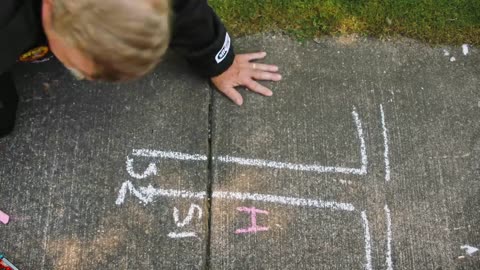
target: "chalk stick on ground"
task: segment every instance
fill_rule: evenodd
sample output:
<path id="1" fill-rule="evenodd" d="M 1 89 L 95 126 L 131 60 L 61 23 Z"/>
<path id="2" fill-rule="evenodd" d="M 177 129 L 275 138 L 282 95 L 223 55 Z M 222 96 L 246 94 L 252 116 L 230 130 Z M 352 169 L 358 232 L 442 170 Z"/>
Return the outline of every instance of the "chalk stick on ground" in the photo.
<path id="1" fill-rule="evenodd" d="M 462 51 L 465 56 L 469 53 L 469 48 L 468 44 L 463 44 L 462 47 Z"/>
<path id="2" fill-rule="evenodd" d="M 3 212 L 1 210 L 0 213 L 0 222 L 4 223 L 2 224 L 7 224 L 9 221 L 9 216 Z"/>

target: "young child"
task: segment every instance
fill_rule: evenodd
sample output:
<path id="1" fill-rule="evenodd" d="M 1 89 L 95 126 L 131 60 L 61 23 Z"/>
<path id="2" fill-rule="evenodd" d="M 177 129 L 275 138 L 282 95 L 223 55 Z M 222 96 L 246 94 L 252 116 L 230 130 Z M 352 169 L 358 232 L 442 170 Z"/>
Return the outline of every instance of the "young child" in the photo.
<path id="1" fill-rule="evenodd" d="M 49 50 L 79 79 L 121 81 L 138 78 L 150 72 L 160 61 L 169 46 L 185 57 L 198 73 L 210 79 L 217 88 L 239 106 L 243 103 L 242 96 L 233 88 L 237 86 L 246 86 L 252 91 L 268 96 L 272 95 L 271 91 L 254 80 L 268 80 L 279 81 L 281 77 L 276 66 L 250 62 L 265 57 L 265 52 L 235 55 L 230 37 L 223 24 L 205 0 L 44 0 L 2 0 L 0 4 L 0 35 L 5 38 L 0 45 L 0 138 L 13 130 L 18 100 L 10 69 L 17 62 L 37 61 L 46 56 Z"/>

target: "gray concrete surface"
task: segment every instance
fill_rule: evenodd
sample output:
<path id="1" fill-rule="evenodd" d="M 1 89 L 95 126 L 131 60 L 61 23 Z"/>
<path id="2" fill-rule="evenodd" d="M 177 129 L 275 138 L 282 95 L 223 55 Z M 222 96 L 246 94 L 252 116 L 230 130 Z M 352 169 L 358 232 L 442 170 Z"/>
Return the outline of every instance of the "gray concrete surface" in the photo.
<path id="1" fill-rule="evenodd" d="M 134 157 L 133 150 L 145 148 L 190 151 L 206 154 L 208 149 L 208 117 L 209 85 L 192 75 L 183 63 L 173 65 L 174 59 L 170 59 L 152 75 L 140 81 L 122 85 L 95 84 L 75 81 L 57 62 L 22 67 L 17 78 L 22 100 L 18 116 L 18 124 L 15 134 L 1 141 L 1 209 L 12 216 L 11 224 L 1 227 L 1 250 L 22 269 L 191 269 L 201 267 L 205 260 L 205 242 L 192 239 L 181 241 L 169 241 L 168 233 L 178 231 L 173 218 L 173 206 L 181 210 L 189 205 L 181 201 L 163 200 L 143 206 L 138 199 L 127 194 L 123 204 L 116 205 L 117 195 L 124 181 L 131 181 L 135 187 L 149 184 L 189 189 L 207 190 L 207 165 L 199 162 L 184 163 L 174 160 L 157 160 L 158 174 L 147 179 L 137 179 L 130 176 L 127 170 L 127 158 L 132 158 L 133 172 L 141 174 L 154 158 Z M 201 221 L 190 225 L 196 227 L 200 238 L 204 239 L 208 232 Z"/>
<path id="2" fill-rule="evenodd" d="M 284 81 L 266 84 L 274 90 L 274 97 L 266 98 L 241 90 L 246 102 L 238 108 L 190 72 L 184 63 L 171 56 L 151 75 L 139 81 L 123 85 L 76 82 L 55 62 L 19 67 L 17 79 L 22 98 L 16 133 L 0 141 L 1 210 L 11 215 L 12 223 L 0 226 L 0 251 L 22 269 L 390 269 L 480 269 L 480 254 L 467 255 L 461 246 L 480 247 L 480 203 L 479 160 L 480 156 L 479 51 L 473 47 L 465 57 L 459 47 L 432 47 L 408 40 L 387 42 L 353 37 L 329 38 L 301 44 L 281 35 L 265 34 L 235 40 L 237 53 L 265 49 L 269 54 L 266 61 L 280 65 Z M 256 215 L 257 232 L 240 231 L 253 226 L 250 212 L 254 208 L 263 212 Z"/>
<path id="3" fill-rule="evenodd" d="M 363 210 L 368 218 L 371 237 L 371 269 L 387 269 L 387 224 L 385 206 L 389 207 L 392 226 L 392 264 L 395 269 L 480 269 L 479 256 L 462 258 L 465 253 L 459 247 L 468 244 L 479 247 L 479 215 L 478 140 L 480 108 L 478 95 L 480 58 L 477 50 L 470 50 L 470 55 L 462 56 L 460 48 L 447 48 L 458 60 L 452 63 L 441 48 L 433 48 L 410 41 L 388 43 L 354 38 L 326 39 L 301 45 L 280 36 L 244 38 L 240 46 L 245 52 L 260 48 L 271 53 L 268 62 L 281 64 L 284 81 L 270 85 L 276 94 L 268 101 L 252 94 L 247 95 L 245 108 L 237 108 L 217 96 L 214 103 L 214 154 L 235 156 L 290 163 L 360 168 L 360 143 L 352 116 L 353 109 L 357 112 L 363 126 L 368 163 L 366 175 L 338 173 L 318 173 L 231 164 L 217 162 L 214 171 L 214 190 L 229 190 L 352 203 L 357 210 L 347 213 L 336 210 L 289 206 L 251 201 L 229 202 L 227 212 L 224 204 L 213 201 L 212 257 L 214 269 L 362 269 L 367 265 L 365 237 L 361 216 Z M 253 206 L 270 212 L 259 224 L 271 228 L 266 232 L 238 235 L 233 233 L 235 228 L 249 226 L 249 216 L 234 209 L 239 206 Z M 389 149 L 390 180 L 386 182 L 382 119 L 380 105 L 383 109 Z"/>

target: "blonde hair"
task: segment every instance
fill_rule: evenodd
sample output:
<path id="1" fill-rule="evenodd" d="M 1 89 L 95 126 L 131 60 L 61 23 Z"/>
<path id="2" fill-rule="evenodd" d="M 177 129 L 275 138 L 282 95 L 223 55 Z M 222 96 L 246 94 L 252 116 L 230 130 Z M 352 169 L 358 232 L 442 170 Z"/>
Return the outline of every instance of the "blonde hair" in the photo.
<path id="1" fill-rule="evenodd" d="M 100 79 L 113 81 L 137 78 L 151 71 L 160 61 L 161 57 L 167 50 L 170 39 L 170 0 L 53 0 L 52 25 L 53 30 L 59 34 L 72 46 L 78 49 L 93 60 L 96 66 L 95 79 Z"/>

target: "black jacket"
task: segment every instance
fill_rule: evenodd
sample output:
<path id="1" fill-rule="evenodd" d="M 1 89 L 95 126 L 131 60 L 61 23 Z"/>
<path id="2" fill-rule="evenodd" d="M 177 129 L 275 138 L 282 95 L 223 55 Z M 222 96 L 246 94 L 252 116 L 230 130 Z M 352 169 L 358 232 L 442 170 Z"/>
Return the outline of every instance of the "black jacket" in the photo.
<path id="1" fill-rule="evenodd" d="M 173 0 L 173 17 L 171 48 L 177 51 L 203 76 L 212 77 L 220 74 L 232 65 L 234 57 L 234 52 L 227 32 L 223 24 L 205 0 Z M 0 35 L 2 39 L 0 43 L 0 74 L 6 72 L 14 65 L 21 54 L 36 46 L 46 44 L 41 22 L 41 0 L 1 0 L 0 7 Z M 0 84 L 0 92 L 3 88 Z"/>

